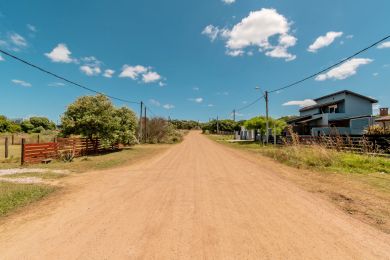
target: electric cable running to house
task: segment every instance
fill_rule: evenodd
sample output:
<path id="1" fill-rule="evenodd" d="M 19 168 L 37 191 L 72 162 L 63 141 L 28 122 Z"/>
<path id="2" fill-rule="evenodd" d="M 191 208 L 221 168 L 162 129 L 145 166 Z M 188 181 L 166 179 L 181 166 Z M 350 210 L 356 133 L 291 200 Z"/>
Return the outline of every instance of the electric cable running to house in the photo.
<path id="1" fill-rule="evenodd" d="M 292 87 L 301 83 L 317 76 L 334 68 L 348 61 L 362 53 L 365 52 L 374 47 L 390 38 L 390 35 L 387 36 L 360 50 L 348 57 L 320 71 L 310 75 L 302 79 L 289 84 L 279 88 L 269 91 L 268 92 L 268 93 L 272 93 L 286 89 Z"/>
<path id="2" fill-rule="evenodd" d="M 120 98 L 105 94 L 101 92 L 97 91 L 73 81 L 54 73 L 49 71 L 30 62 L 16 56 L 12 54 L 1 49 L 0 48 L 0 53 L 12 58 L 27 65 L 43 72 L 59 79 L 71 84 L 75 86 L 94 93 L 99 94 L 100 94 L 109 98 L 112 99 L 126 103 L 135 104 L 140 104 L 140 102 L 128 100 Z"/>
<path id="3" fill-rule="evenodd" d="M 146 108 L 154 117 L 158 117 L 157 116 L 150 108 L 146 106 Z"/>
<path id="4" fill-rule="evenodd" d="M 252 102 L 240 108 L 235 110 L 235 112 L 240 112 L 246 109 L 247 109 L 263 99 L 265 97 L 263 94 L 262 96 L 258 98 Z"/>

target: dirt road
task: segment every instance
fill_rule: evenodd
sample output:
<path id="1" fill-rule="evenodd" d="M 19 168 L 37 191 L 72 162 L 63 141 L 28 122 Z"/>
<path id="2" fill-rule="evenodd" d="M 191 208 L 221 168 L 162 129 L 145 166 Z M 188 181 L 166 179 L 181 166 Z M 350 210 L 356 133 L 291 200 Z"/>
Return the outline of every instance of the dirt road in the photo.
<path id="1" fill-rule="evenodd" d="M 198 133 L 189 134 L 184 142 L 150 160 L 129 167 L 102 172 L 89 173 L 69 180 L 70 191 L 55 201 L 41 205 L 27 214 L 11 219 L 0 226 L 0 259 L 189 259 L 390 259 L 390 237 L 350 217 L 327 202 L 280 178 L 268 161 L 266 165 L 256 164 L 246 159 L 244 155 L 215 143 Z"/>

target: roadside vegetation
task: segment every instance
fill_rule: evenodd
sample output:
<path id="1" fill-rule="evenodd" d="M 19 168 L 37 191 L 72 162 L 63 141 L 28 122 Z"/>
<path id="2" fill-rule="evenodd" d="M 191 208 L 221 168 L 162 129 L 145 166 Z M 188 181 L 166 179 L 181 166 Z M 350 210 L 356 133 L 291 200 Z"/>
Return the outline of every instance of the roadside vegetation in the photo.
<path id="1" fill-rule="evenodd" d="M 102 95 L 80 97 L 68 106 L 61 118 L 61 124 L 59 128 L 51 121 L 44 117 L 34 117 L 24 120 L 11 120 L 4 116 L 0 116 L 0 169 L 16 169 L 14 174 L 0 174 L 0 217 L 8 214 L 18 208 L 47 196 L 58 188 L 58 183 L 63 183 L 61 178 L 89 171 L 101 170 L 128 165 L 152 156 L 168 148 L 170 144 L 178 143 L 182 140 L 188 128 L 197 127 L 193 121 L 177 121 L 172 123 L 163 118 L 145 118 L 139 126 L 139 120 L 133 111 L 125 107 L 115 107 L 109 99 Z M 28 143 L 38 143 L 51 142 L 57 137 L 70 137 L 99 138 L 103 146 L 110 147 L 116 144 L 121 144 L 121 150 L 76 158 L 72 157 L 69 161 L 64 158 L 53 160 L 48 164 L 27 164 L 22 167 L 31 170 L 31 172 L 17 172 L 20 165 L 21 148 L 20 144 L 21 138 L 25 138 Z M 8 136 L 9 150 L 9 157 L 4 159 L 4 138 Z M 138 134 L 141 127 L 143 134 L 140 140 Z M 57 170 L 67 171 L 67 173 L 58 173 Z M 35 168 L 46 171 L 38 171 L 34 172 Z M 25 184 L 26 179 L 33 183 Z M 15 145 L 10 144 L 13 137 Z"/>
<path id="2" fill-rule="evenodd" d="M 227 140 L 233 140 L 232 136 L 212 135 L 207 135 L 210 139 L 233 148 L 242 150 L 255 156 L 260 160 L 264 160 L 264 156 L 268 157 L 282 164 L 299 169 L 294 171 L 280 169 L 280 176 L 294 182 L 308 191 L 319 194 L 329 200 L 347 213 L 361 220 L 374 226 L 387 233 L 390 233 L 390 158 L 380 157 L 364 154 L 359 154 L 328 149 L 319 145 L 308 146 L 297 144 L 287 145 L 283 146 L 265 145 L 253 142 L 230 142 Z"/>
<path id="3" fill-rule="evenodd" d="M 40 199 L 53 192 L 57 189 L 56 187 L 49 185 L 24 184 L 20 184 L 4 182 L 0 182 L 0 217 L 5 216 L 15 209 L 29 204 Z"/>

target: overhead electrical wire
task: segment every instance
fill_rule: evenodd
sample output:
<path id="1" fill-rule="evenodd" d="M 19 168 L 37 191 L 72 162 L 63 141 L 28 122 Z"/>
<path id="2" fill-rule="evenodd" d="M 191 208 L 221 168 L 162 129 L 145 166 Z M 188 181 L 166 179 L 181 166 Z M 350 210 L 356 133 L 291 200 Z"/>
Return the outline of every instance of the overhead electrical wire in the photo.
<path id="1" fill-rule="evenodd" d="M 362 53 L 367 51 L 368 50 L 385 41 L 390 38 L 390 35 L 387 36 L 360 50 L 346 58 L 326 68 L 308 76 L 302 79 L 286 85 L 282 87 L 269 91 L 267 93 L 271 93 L 283 90 L 292 87 L 310 79 L 315 77 L 332 69 L 348 61 Z"/>
<path id="2" fill-rule="evenodd" d="M 18 57 L 8 52 L 1 49 L 0 48 L 0 53 L 12 58 L 27 65 L 43 72 L 59 79 L 71 84 L 75 86 L 94 93 L 103 95 L 109 98 L 126 103 L 135 104 L 140 104 L 140 102 L 128 100 L 109 95 L 103 93 L 90 88 L 73 81 L 66 78 L 55 73 L 51 72 L 47 70 L 28 61 Z"/>

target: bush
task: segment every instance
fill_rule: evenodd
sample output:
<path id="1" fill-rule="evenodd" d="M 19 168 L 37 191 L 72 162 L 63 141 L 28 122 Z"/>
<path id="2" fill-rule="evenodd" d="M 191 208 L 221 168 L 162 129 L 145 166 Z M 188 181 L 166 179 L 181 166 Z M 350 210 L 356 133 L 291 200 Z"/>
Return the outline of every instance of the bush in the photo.
<path id="1" fill-rule="evenodd" d="M 155 118 L 148 119 L 147 122 L 146 143 L 176 143 L 181 141 L 183 137 L 183 134 L 179 131 L 176 128 L 173 124 L 171 124 L 166 120 L 164 118 L 157 117 Z"/>

